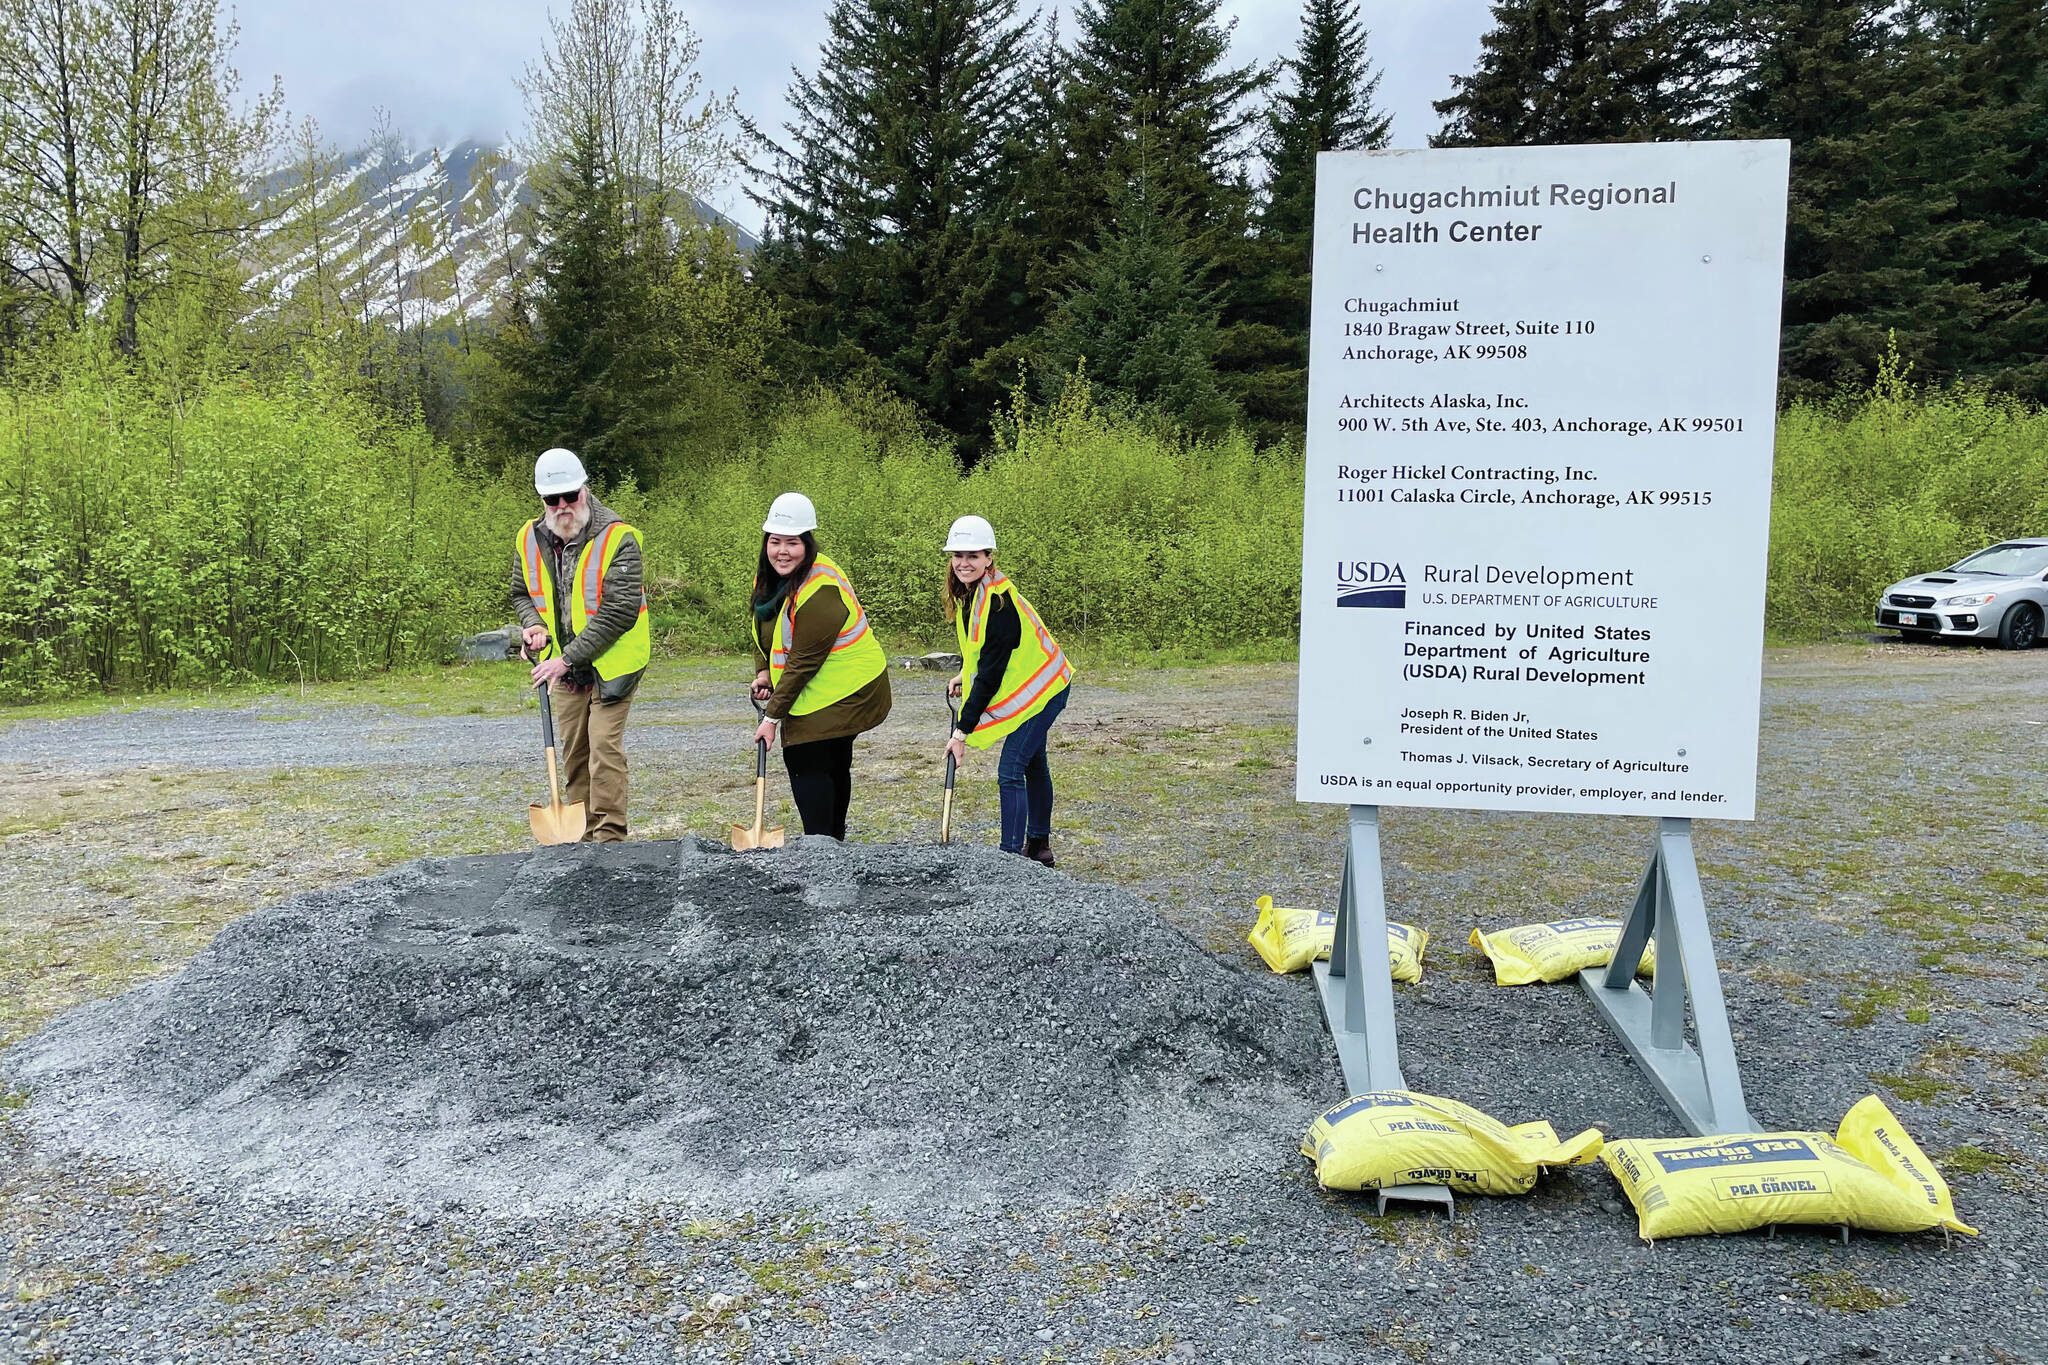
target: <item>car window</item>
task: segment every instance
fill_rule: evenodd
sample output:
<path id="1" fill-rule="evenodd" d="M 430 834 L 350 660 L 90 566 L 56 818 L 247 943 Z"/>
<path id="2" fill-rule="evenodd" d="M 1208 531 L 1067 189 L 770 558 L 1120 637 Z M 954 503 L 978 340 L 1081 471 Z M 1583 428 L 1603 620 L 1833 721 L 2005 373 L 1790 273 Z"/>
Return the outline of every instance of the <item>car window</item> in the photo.
<path id="1" fill-rule="evenodd" d="M 2031 575 L 2048 571 L 2048 544 L 2006 544 L 1991 547 L 1967 558 L 1954 566 L 1957 570 L 2006 575 Z"/>

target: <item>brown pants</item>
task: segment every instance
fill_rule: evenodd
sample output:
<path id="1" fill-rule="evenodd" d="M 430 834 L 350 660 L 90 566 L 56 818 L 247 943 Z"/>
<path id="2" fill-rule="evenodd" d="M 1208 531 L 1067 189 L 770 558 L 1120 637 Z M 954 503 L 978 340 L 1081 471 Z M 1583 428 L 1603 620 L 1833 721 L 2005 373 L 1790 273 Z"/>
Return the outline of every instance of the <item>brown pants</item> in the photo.
<path id="1" fill-rule="evenodd" d="M 566 786 L 565 801 L 586 803 L 586 842 L 618 842 L 627 838 L 627 762 L 622 739 L 631 699 L 607 703 L 598 702 L 596 687 L 579 690 L 570 689 L 557 682 L 549 688 Z"/>

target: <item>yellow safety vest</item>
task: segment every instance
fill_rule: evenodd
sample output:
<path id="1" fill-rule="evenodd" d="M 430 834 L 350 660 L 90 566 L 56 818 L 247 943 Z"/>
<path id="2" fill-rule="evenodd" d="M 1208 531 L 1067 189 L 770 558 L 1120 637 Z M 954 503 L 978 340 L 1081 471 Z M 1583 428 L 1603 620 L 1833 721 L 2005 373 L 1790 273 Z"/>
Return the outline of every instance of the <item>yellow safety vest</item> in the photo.
<path id="1" fill-rule="evenodd" d="M 808 578 L 789 596 L 778 618 L 778 629 L 770 659 L 771 685 L 778 687 L 792 646 L 795 615 L 802 605 L 827 585 L 838 588 L 847 609 L 847 619 L 824 663 L 805 685 L 791 708 L 790 715 L 808 715 L 851 695 L 887 671 L 887 659 L 844 572 L 826 556 L 818 554 Z"/>
<path id="2" fill-rule="evenodd" d="M 964 609 L 956 614 L 955 625 L 963 661 L 961 678 L 971 691 L 984 638 L 992 597 L 1006 594 L 1020 618 L 1020 642 L 1012 653 L 995 694 L 966 742 L 985 749 L 1032 717 L 1072 681 L 1072 666 L 1034 609 L 1007 577 L 991 567 L 978 584 Z"/>
<path id="3" fill-rule="evenodd" d="M 601 679 L 608 681 L 645 669 L 651 658 L 651 633 L 644 582 L 645 570 L 644 543 L 638 530 L 622 522 L 612 522 L 583 546 L 576 571 L 577 589 L 570 598 L 571 630 L 579 636 L 601 604 L 604 576 L 628 536 L 643 549 L 643 586 L 636 622 L 592 664 Z M 514 546 L 522 564 L 527 591 L 549 634 L 550 643 L 543 659 L 560 653 L 551 577 L 542 561 L 542 550 L 536 521 L 528 521 L 520 531 Z"/>

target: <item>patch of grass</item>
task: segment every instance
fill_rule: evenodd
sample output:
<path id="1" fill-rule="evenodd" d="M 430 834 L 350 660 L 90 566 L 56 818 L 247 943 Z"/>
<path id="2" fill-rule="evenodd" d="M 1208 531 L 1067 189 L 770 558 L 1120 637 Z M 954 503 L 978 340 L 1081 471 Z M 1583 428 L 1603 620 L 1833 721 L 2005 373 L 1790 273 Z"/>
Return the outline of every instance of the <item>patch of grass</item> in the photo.
<path id="1" fill-rule="evenodd" d="M 1906 1296 L 1896 1291 L 1873 1286 L 1863 1281 L 1853 1271 L 1843 1269 L 1830 1271 L 1814 1270 L 1798 1277 L 1811 1301 L 1822 1307 L 1841 1313 L 1865 1313 L 1900 1306 L 1907 1301 Z"/>
<path id="2" fill-rule="evenodd" d="M 2004 895 L 2027 898 L 2037 902 L 2048 901 L 2048 874 L 2033 874 L 2000 868 L 1985 871 L 1980 879 L 1984 885 Z"/>
<path id="3" fill-rule="evenodd" d="M 2048 1035 L 2038 1036 L 2022 1047 L 2011 1052 L 1994 1054 L 1990 1058 L 1992 1065 L 2015 1076 L 2028 1080 L 2039 1080 L 2048 1076 Z"/>
<path id="4" fill-rule="evenodd" d="M 1071 1266 L 1062 1273 L 1062 1281 L 1071 1294 L 1092 1295 L 1102 1293 L 1108 1286 L 1113 1274 L 1118 1274 L 1107 1263 L 1084 1263 Z"/>
<path id="5" fill-rule="evenodd" d="M 26 1037 L 62 1009 L 116 993 L 175 964 L 158 959 L 153 942 L 137 932 L 73 924 L 58 930 L 0 935 L 5 951 L 0 956 L 0 1047 Z"/>
<path id="6" fill-rule="evenodd" d="M 799 1298 L 821 1286 L 848 1278 L 849 1271 L 831 1263 L 828 1247 L 813 1244 L 804 1247 L 800 1255 L 782 1260 L 751 1262 L 742 1257 L 735 1257 L 735 1263 L 763 1294 Z"/>
<path id="7" fill-rule="evenodd" d="M 1937 993 L 1933 985 L 1921 977 L 1899 975 L 1888 979 L 1872 978 L 1857 982 L 1842 991 L 1839 998 L 1844 1012 L 1843 1024 L 1853 1029 L 1869 1026 L 1881 1015 L 1911 1009 L 1924 1010 L 1936 1001 Z"/>
<path id="8" fill-rule="evenodd" d="M 1899 1099 L 1916 1103 L 1928 1103 L 1945 1093 L 1960 1088 L 1954 1084 L 1921 1074 L 1868 1073 L 1871 1082 L 1890 1091 Z"/>
<path id="9" fill-rule="evenodd" d="M 2001 1174 L 2011 1171 L 2018 1162 L 2015 1158 L 1983 1149 L 1964 1143 L 1937 1155 L 1936 1162 L 1951 1175 L 1970 1176 L 1988 1173 Z"/>

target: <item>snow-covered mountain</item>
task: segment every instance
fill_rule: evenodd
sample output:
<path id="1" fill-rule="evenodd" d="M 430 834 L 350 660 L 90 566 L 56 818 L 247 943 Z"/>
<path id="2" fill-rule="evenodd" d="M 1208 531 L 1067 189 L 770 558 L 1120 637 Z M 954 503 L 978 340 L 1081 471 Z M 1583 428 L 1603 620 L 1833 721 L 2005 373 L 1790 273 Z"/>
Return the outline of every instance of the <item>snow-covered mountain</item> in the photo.
<path id="1" fill-rule="evenodd" d="M 363 150 L 324 166 L 309 202 L 301 191 L 307 175 L 303 167 L 287 167 L 271 173 L 255 188 L 274 220 L 259 244 L 256 286 L 281 300 L 319 284 L 325 296 L 351 312 L 412 326 L 457 317 L 473 321 L 488 315 L 502 294 L 509 267 L 524 263 L 529 249 L 518 210 L 533 198 L 525 166 L 487 143 L 466 142 L 444 153 L 434 148 L 415 153 Z M 757 237 L 698 198 L 692 203 L 699 220 L 728 227 L 745 253 L 758 247 Z"/>

